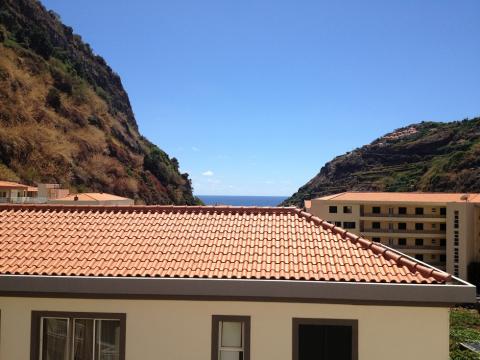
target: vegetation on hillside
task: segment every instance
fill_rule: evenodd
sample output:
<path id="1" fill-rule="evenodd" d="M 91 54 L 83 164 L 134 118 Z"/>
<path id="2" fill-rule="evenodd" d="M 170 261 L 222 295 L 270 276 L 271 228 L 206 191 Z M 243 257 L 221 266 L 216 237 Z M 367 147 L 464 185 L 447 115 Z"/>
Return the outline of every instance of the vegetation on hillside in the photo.
<path id="1" fill-rule="evenodd" d="M 474 310 L 462 308 L 452 308 L 450 314 L 450 358 L 453 360 L 478 360 L 480 357 L 476 354 L 468 350 L 462 350 L 459 344 L 462 343 L 475 342 L 480 343 L 480 316 L 477 310 Z"/>
<path id="2" fill-rule="evenodd" d="M 118 75 L 114 73 L 101 56 L 95 54 L 87 43 L 69 27 L 62 24 L 57 14 L 44 8 L 40 3 L 34 0 L 0 0 L 0 179 L 19 181 L 31 184 L 38 182 L 58 182 L 77 191 L 102 191 L 133 198 L 143 203 L 192 204 L 199 202 L 192 194 L 191 181 L 186 173 L 180 173 L 178 162 L 139 134 L 136 122 L 128 98 Z"/>
<path id="3" fill-rule="evenodd" d="M 325 195 L 346 191 L 393 191 L 480 192 L 480 118 L 447 123 L 433 122 L 423 122 L 398 129 L 362 147 L 337 157 L 323 166 L 316 176 L 283 203 L 286 205 L 304 206 L 302 201 Z"/>

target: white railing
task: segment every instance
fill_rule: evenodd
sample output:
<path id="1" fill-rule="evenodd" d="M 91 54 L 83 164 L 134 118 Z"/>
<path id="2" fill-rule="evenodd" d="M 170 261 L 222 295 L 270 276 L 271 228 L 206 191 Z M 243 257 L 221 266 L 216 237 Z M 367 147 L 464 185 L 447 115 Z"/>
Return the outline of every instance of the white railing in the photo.
<path id="1" fill-rule="evenodd" d="M 5 197 L 0 197 L 0 203 L 23 204 L 37 204 L 46 203 L 48 199 L 44 197 L 13 197 L 9 198 Z"/>

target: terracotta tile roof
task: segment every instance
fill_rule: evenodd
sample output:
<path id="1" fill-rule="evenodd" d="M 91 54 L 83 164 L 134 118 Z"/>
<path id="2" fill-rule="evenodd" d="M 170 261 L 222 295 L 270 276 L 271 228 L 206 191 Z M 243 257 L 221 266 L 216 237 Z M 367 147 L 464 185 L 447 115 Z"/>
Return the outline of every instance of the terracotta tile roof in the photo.
<path id="1" fill-rule="evenodd" d="M 257 279 L 425 283 L 444 283 L 451 279 L 450 275 L 418 262 L 384 246 L 356 236 L 296 208 L 129 206 L 1 205 L 0 210 L 0 274 L 103 276 L 234 278 Z"/>
<path id="2" fill-rule="evenodd" d="M 316 199 L 323 200 L 348 201 L 357 201 L 355 202 L 370 201 L 387 202 L 391 201 L 396 202 L 429 202 L 427 203 L 436 202 L 442 203 L 453 202 L 465 202 L 464 196 L 467 195 L 470 202 L 476 202 L 480 201 L 480 194 L 474 193 L 464 194 L 466 193 L 434 193 L 412 192 L 345 192 L 343 193 L 339 193 L 318 198 Z"/>
<path id="3" fill-rule="evenodd" d="M 123 197 L 111 194 L 105 193 L 80 193 L 76 194 L 71 194 L 65 197 L 59 198 L 54 200 L 63 201 L 74 201 L 76 196 L 79 199 L 76 201 L 98 201 L 121 200 L 130 200 L 130 199 Z"/>
<path id="4" fill-rule="evenodd" d="M 7 181 L 0 181 L 0 188 L 5 189 L 16 189 L 27 190 L 28 186 L 19 183 Z"/>

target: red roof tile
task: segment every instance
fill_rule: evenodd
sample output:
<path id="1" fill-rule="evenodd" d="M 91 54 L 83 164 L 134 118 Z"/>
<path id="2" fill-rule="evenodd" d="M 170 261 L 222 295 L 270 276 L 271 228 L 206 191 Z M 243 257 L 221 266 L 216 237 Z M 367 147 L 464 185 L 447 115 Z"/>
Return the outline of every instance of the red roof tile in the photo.
<path id="1" fill-rule="evenodd" d="M 366 240 L 294 208 L 206 207 L 166 206 L 86 206 L 46 205 L 1 205 L 0 210 L 0 274 L 96 276 L 184 277 L 261 279 L 417 283 L 443 283 L 450 280 L 451 275 L 418 262 L 382 245 Z"/>

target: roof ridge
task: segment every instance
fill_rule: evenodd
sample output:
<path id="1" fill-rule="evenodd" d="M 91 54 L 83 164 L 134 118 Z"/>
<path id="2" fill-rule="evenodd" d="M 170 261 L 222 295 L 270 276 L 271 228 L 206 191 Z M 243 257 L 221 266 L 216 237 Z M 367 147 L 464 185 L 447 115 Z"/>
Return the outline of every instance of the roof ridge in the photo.
<path id="1" fill-rule="evenodd" d="M 376 254 L 382 256 L 387 260 L 392 260 L 400 266 L 406 266 L 410 271 L 414 273 L 418 271 L 423 277 L 432 277 L 438 281 L 447 282 L 452 279 L 452 275 L 404 254 L 381 243 L 374 242 L 370 240 L 352 233 L 342 228 L 336 226 L 322 219 L 304 211 L 300 210 L 298 214 L 326 229 L 338 234 L 344 239 L 348 239 L 355 244 L 359 243 L 362 248 L 369 249 Z"/>
<path id="2" fill-rule="evenodd" d="M 234 206 L 220 205 L 222 206 L 204 205 L 100 205 L 68 204 L 60 204 L 49 203 L 45 204 L 0 204 L 0 211 L 5 210 L 60 210 L 69 211 L 67 210 L 82 211 L 96 210 L 105 211 L 128 211 L 132 212 L 159 211 L 171 210 L 189 212 L 209 212 L 213 211 L 220 212 L 230 212 L 247 213 L 251 212 L 260 213 L 291 213 L 298 208 L 292 207 L 284 207 L 240 206 Z"/>

